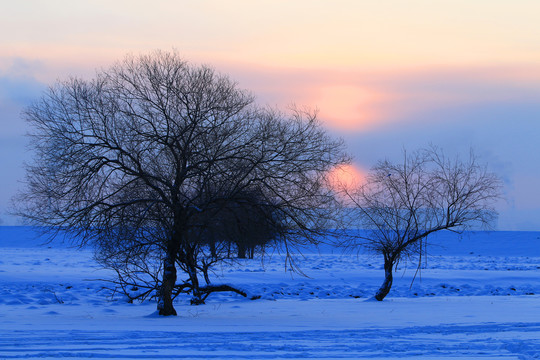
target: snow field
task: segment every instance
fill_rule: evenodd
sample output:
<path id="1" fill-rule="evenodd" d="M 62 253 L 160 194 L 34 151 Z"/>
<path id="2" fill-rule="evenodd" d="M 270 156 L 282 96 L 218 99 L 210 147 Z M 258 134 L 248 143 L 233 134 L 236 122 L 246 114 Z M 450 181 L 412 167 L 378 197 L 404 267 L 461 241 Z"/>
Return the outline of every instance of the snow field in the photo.
<path id="1" fill-rule="evenodd" d="M 39 246 L 19 229 L 0 230 L 0 359 L 87 358 L 172 359 L 275 359 L 298 358 L 334 359 L 340 358 L 431 359 L 540 359 L 540 256 L 537 233 L 479 233 L 466 238 L 434 239 L 431 254 L 411 288 L 411 282 L 416 270 L 413 263 L 396 271 L 394 286 L 387 299 L 380 303 L 369 299 L 383 280 L 382 264 L 378 257 L 364 254 L 343 254 L 338 250 L 323 247 L 320 254 L 312 250 L 297 260 L 308 278 L 285 270 L 282 257 L 275 255 L 267 259 L 244 260 L 217 268 L 214 279 L 218 282 L 230 283 L 262 298 L 253 302 L 235 294 L 224 293 L 211 296 L 204 306 L 190 306 L 188 297 L 180 297 L 175 305 L 180 316 L 164 318 L 155 315 L 155 302 L 128 304 L 120 296 L 112 297 L 110 292 L 102 289 L 104 282 L 92 280 L 111 276 L 109 272 L 98 267 L 90 250 L 79 250 L 60 245 Z"/>

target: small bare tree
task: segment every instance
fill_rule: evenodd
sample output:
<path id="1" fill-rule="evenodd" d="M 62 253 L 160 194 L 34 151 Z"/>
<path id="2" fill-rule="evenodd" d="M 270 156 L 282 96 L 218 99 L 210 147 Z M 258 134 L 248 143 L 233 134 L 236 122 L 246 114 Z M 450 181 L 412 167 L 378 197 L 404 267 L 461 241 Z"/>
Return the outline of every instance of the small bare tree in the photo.
<path id="1" fill-rule="evenodd" d="M 225 76 L 206 66 L 194 66 L 185 62 L 176 53 L 156 52 L 149 55 L 127 57 L 109 69 L 99 72 L 93 80 L 70 79 L 52 86 L 40 100 L 28 108 L 23 116 L 32 124 L 31 143 L 36 158 L 27 168 L 26 188 L 16 199 L 18 214 L 54 233 L 59 230 L 67 231 L 82 244 L 96 244 L 99 261 L 117 271 L 119 284 L 123 290 L 144 285 L 144 291 L 134 296 L 144 298 L 152 293 L 158 297 L 158 310 L 161 315 L 176 315 L 172 300 L 181 292 L 192 292 L 197 304 L 211 291 L 222 291 L 222 286 L 199 286 L 199 274 L 216 260 L 207 254 L 212 252 L 201 233 L 201 227 L 215 227 L 210 221 L 201 222 L 209 214 L 227 210 L 249 189 L 256 189 L 260 201 L 251 204 L 262 214 L 270 214 L 280 221 L 281 234 L 289 246 L 297 242 L 312 241 L 316 233 L 328 227 L 331 205 L 335 202 L 333 191 L 325 186 L 325 177 L 329 169 L 348 161 L 342 141 L 331 138 L 320 125 L 314 113 L 293 109 L 287 114 L 255 105 L 253 96 Z M 187 276 L 179 279 L 178 268 Z"/>
<path id="2" fill-rule="evenodd" d="M 354 191 L 345 191 L 348 198 L 359 211 L 360 224 L 365 230 L 362 235 L 348 242 L 347 246 L 362 246 L 373 252 L 384 255 L 385 280 L 374 297 L 381 302 L 391 289 L 394 269 L 400 261 L 415 255 L 422 256 L 426 239 L 429 235 L 442 230 L 461 231 L 471 227 L 490 227 L 497 216 L 493 204 L 500 196 L 501 180 L 494 174 L 489 172 L 480 164 L 472 152 L 466 161 L 446 157 L 441 150 L 433 147 L 415 152 L 411 155 L 405 152 L 403 162 L 397 164 L 382 160 L 372 170 L 368 176 L 365 183 Z"/>

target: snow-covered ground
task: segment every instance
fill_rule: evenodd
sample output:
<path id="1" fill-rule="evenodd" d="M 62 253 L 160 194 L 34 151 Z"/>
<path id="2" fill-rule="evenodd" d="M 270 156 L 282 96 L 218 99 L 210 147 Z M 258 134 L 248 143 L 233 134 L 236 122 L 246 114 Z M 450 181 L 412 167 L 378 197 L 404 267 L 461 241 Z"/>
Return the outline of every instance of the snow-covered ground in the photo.
<path id="1" fill-rule="evenodd" d="M 460 236 L 448 233 L 432 238 L 429 249 L 431 254 L 411 288 L 411 281 L 416 269 L 414 265 L 398 270 L 392 291 L 382 303 L 369 300 L 383 279 L 382 262 L 378 257 L 364 254 L 344 254 L 325 245 L 319 251 L 309 250 L 298 261 L 308 278 L 285 270 L 283 260 L 278 254 L 266 259 L 244 260 L 235 265 L 219 268 L 216 274 L 218 281 L 230 283 L 262 298 L 254 301 L 227 293 L 211 296 L 204 306 L 190 306 L 187 297 L 178 299 L 176 306 L 180 316 L 163 318 L 155 315 L 155 302 L 129 304 L 120 297 L 112 298 L 107 291 L 99 291 L 105 283 L 93 280 L 110 276 L 95 264 L 90 250 L 80 250 L 57 244 L 38 246 L 41 240 L 33 238 L 31 228 L 0 227 L 0 359 L 25 358 L 230 359 L 340 358 L 499 359 L 540 359 L 540 232 L 479 232 Z"/>

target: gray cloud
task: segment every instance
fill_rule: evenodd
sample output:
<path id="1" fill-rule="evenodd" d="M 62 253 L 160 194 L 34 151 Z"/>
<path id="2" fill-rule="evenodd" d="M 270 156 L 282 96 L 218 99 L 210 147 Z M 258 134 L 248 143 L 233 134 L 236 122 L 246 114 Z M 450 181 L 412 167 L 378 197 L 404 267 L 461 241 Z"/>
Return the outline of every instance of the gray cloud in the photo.
<path id="1" fill-rule="evenodd" d="M 347 142 L 351 153 L 356 157 L 356 161 L 367 169 L 377 161 L 386 158 L 399 161 L 403 149 L 414 150 L 432 143 L 443 148 L 448 153 L 466 155 L 471 147 L 483 162 L 488 163 L 489 169 L 499 175 L 504 183 L 504 193 L 506 200 L 501 206 L 500 224 L 508 229 L 518 223 L 515 219 L 521 215 L 520 224 L 530 230 L 540 230 L 540 218 L 536 216 L 540 211 L 540 192 L 530 186 L 523 186 L 523 179 L 536 178 L 540 184 L 540 98 L 538 102 L 482 103 L 436 109 L 418 114 L 413 118 L 403 118 L 391 125 L 369 131 L 353 133 L 341 133 Z M 530 211 L 523 211 L 524 207 L 530 207 L 535 204 Z"/>
<path id="2" fill-rule="evenodd" d="M 36 70 L 31 63 L 21 60 L 13 59 L 8 66 L 4 66 L 5 70 L 0 73 L 0 125 L 2 130 L 0 134 L 2 138 L 17 136 L 24 134 L 26 130 L 26 125 L 20 116 L 21 111 L 34 100 L 37 99 L 45 88 L 45 85 L 36 79 L 32 74 Z"/>

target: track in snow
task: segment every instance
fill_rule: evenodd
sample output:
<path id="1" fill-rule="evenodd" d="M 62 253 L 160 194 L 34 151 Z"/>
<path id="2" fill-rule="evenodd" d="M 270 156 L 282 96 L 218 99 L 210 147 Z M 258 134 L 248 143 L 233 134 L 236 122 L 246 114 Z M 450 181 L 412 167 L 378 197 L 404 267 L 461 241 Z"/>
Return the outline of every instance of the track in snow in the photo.
<path id="1" fill-rule="evenodd" d="M 87 358 L 108 358 L 153 359 L 165 358 L 194 359 L 230 358 L 247 359 L 311 358 L 316 359 L 339 358 L 369 358 L 386 357 L 401 358 L 414 357 L 425 358 L 534 359 L 540 358 L 540 323 L 508 323 L 502 324 L 427 326 L 404 328 L 326 331 L 258 332 L 203 332 L 123 331 L 50 331 L 46 330 L 26 331 L 0 331 L 0 359 Z"/>

